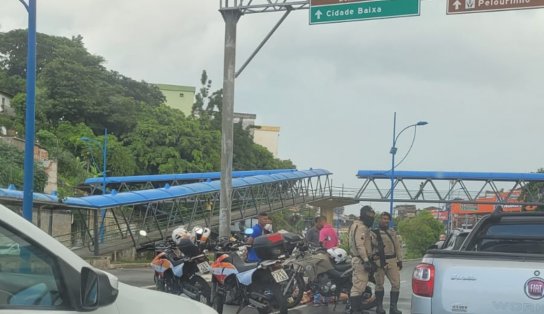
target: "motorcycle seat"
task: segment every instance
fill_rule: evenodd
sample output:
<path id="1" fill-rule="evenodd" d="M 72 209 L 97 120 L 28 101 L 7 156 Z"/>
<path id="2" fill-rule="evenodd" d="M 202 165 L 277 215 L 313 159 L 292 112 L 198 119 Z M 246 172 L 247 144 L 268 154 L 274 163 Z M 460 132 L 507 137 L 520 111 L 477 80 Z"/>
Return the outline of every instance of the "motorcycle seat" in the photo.
<path id="1" fill-rule="evenodd" d="M 348 270 L 352 267 L 352 265 L 347 263 L 344 263 L 340 264 L 334 264 L 334 269 L 340 272 L 344 272 Z"/>
<path id="2" fill-rule="evenodd" d="M 239 272 L 244 272 L 252 269 L 257 268 L 258 264 L 257 262 L 251 263 L 245 263 L 237 254 L 233 254 L 233 264 Z"/>

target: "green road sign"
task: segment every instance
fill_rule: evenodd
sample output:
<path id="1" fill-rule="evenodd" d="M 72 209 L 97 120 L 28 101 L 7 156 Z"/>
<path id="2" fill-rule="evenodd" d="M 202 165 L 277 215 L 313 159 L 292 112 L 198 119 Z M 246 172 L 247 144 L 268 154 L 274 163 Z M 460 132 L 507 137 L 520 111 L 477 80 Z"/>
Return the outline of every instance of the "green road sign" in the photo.
<path id="1" fill-rule="evenodd" d="M 309 13 L 310 15 L 310 24 L 319 24 L 341 22 L 388 18 L 408 16 L 418 16 L 420 13 L 420 0 L 392 0 L 372 1 L 342 0 L 311 0 Z"/>

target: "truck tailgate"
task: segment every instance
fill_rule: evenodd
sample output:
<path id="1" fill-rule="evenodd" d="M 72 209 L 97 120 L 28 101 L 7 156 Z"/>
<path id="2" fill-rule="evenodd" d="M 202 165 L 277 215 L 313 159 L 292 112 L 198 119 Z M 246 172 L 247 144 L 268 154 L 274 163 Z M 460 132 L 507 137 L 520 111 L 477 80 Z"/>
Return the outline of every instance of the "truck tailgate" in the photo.
<path id="1" fill-rule="evenodd" d="M 490 259 L 473 256 L 472 258 L 447 258 L 433 259 L 433 263 L 440 264 L 437 268 L 444 271 L 436 272 L 434 294 L 441 297 L 432 297 L 432 313 L 544 313 L 544 261 L 540 262 L 531 259 L 527 260 L 519 259 Z"/>

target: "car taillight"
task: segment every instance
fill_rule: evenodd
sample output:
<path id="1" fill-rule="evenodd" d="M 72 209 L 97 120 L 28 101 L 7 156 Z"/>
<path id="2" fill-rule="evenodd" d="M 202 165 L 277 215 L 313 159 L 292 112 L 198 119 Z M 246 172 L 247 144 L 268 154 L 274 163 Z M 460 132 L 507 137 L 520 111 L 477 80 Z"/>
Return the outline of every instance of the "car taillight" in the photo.
<path id="1" fill-rule="evenodd" d="M 429 297 L 433 296 L 434 287 L 435 267 L 431 264 L 427 264 L 423 263 L 416 266 L 413 273 L 412 280 L 412 289 L 414 294 L 420 296 Z"/>

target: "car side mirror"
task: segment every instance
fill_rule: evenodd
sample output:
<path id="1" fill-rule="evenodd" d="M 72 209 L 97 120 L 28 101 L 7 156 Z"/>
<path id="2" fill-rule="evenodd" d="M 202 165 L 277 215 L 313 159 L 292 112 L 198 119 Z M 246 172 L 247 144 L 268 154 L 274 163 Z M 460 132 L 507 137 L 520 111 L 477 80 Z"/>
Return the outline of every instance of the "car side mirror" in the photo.
<path id="1" fill-rule="evenodd" d="M 428 249 L 428 250 L 437 249 L 438 249 L 438 246 L 435 244 L 431 245 Z"/>
<path id="2" fill-rule="evenodd" d="M 118 293 L 117 284 L 113 287 L 108 277 L 105 273 L 96 271 L 88 267 L 83 267 L 81 273 L 81 286 L 80 290 L 81 300 L 81 309 L 90 311 L 102 306 L 110 305 L 116 300 Z"/>

